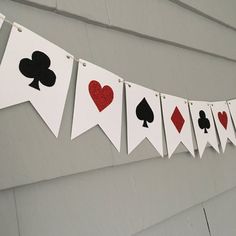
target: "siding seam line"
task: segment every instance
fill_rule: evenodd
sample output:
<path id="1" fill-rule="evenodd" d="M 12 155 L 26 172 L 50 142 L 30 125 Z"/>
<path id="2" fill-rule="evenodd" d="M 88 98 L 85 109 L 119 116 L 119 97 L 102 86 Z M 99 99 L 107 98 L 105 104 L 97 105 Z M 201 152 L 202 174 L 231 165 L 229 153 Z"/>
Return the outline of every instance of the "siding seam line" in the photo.
<path id="1" fill-rule="evenodd" d="M 18 231 L 18 235 L 21 236 L 21 234 L 19 220 L 18 210 L 16 201 L 15 188 L 13 188 L 13 194 L 14 200 L 15 210 L 17 225 Z"/>
<path id="2" fill-rule="evenodd" d="M 203 210 L 205 218 L 206 221 L 209 234 L 209 236 L 212 236 L 210 228 L 208 219 L 205 208 L 203 206 Z"/>

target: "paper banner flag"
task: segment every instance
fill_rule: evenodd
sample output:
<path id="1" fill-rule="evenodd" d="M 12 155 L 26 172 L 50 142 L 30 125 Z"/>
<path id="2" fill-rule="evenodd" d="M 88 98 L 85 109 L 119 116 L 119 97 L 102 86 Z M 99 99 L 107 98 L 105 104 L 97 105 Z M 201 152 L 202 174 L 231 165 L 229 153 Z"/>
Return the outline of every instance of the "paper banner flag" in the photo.
<path id="1" fill-rule="evenodd" d="M 127 118 L 127 129 L 128 149 L 128 153 L 130 153 L 146 138 L 148 139 L 160 154 L 162 156 L 163 156 L 162 119 L 161 111 L 160 98 L 159 93 L 141 86 L 129 82 L 125 84 L 126 90 L 126 96 Z"/>
<path id="2" fill-rule="evenodd" d="M 120 151 L 121 134 L 122 110 L 123 86 L 123 79 L 112 73 L 100 67 L 86 61 L 80 59 L 79 64 L 79 68 L 77 80 L 75 100 L 74 113 L 73 119 L 72 134 L 71 138 L 73 139 L 93 127 L 99 125 L 111 141 L 118 151 Z"/>
<path id="3" fill-rule="evenodd" d="M 188 103 L 186 99 L 164 94 L 161 94 L 162 107 L 163 113 L 164 124 L 166 136 L 167 146 L 169 159 L 173 153 L 180 143 L 181 143 L 189 150 L 193 157 L 194 155 L 195 157 L 194 150 L 191 128 L 191 123 L 188 105 Z"/>
<path id="4" fill-rule="evenodd" d="M 208 143 L 213 146 L 215 150 L 219 153 L 219 149 L 216 131 L 214 121 L 212 114 L 211 109 L 209 102 L 193 101 L 189 102 L 190 106 L 190 110 L 192 118 L 194 129 L 198 147 L 200 157 L 203 157 L 202 156 L 207 144 Z"/>
<path id="5" fill-rule="evenodd" d="M 211 107 L 213 114 L 219 137 L 223 153 L 225 150 L 228 138 L 235 146 L 236 144 L 236 139 L 234 131 L 233 124 L 231 119 L 230 114 L 226 100 L 221 102 L 214 102 Z"/>
<path id="6" fill-rule="evenodd" d="M 71 76 L 73 63 L 73 59 L 67 52 L 29 30 L 18 24 L 14 23 L 0 68 L 0 78 L 1 82 L 0 91 L 0 108 L 3 108 L 28 101 L 30 101 L 36 110 L 57 138 L 58 135 L 62 117 L 66 98 Z"/>
<path id="7" fill-rule="evenodd" d="M 0 13 L 0 30 L 1 28 L 3 23 L 5 19 L 5 16 L 4 15 Z"/>
<path id="8" fill-rule="evenodd" d="M 231 115 L 234 125 L 235 131 L 236 129 L 236 99 L 232 100 L 229 100 L 228 103 L 227 101 L 228 105 Z"/>

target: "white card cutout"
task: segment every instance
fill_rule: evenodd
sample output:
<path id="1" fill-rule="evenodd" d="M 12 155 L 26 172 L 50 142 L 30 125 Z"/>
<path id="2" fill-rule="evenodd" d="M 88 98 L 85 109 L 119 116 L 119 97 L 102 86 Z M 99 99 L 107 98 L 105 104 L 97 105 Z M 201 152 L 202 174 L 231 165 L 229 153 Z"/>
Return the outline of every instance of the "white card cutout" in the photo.
<path id="1" fill-rule="evenodd" d="M 112 73 L 98 66 L 84 60 L 80 60 L 77 80 L 75 100 L 74 113 L 73 120 L 72 133 L 71 138 L 73 139 L 93 127 L 97 125 L 103 130 L 118 151 L 120 151 L 121 134 L 122 112 L 123 84 L 123 79 Z"/>
<path id="2" fill-rule="evenodd" d="M 0 13 L 0 30 L 1 28 L 3 23 L 5 19 L 5 16 L 4 15 Z"/>
<path id="3" fill-rule="evenodd" d="M 126 96 L 127 118 L 127 129 L 128 151 L 128 155 L 146 138 L 148 139 L 160 154 L 162 157 L 163 155 L 162 118 L 159 93 L 144 87 L 129 82 L 125 84 L 126 90 Z"/>
<path id="4" fill-rule="evenodd" d="M 182 98 L 165 94 L 161 94 L 161 98 L 163 115 L 165 131 L 166 136 L 168 155 L 170 159 L 171 156 L 180 143 L 182 143 L 186 147 L 193 156 L 195 156 L 191 128 L 191 123 L 189 111 L 188 104 L 187 100 Z"/>
<path id="5" fill-rule="evenodd" d="M 236 130 L 236 99 L 232 99 L 234 100 L 230 100 L 226 103 L 228 103 L 228 105 L 231 115 L 231 117 L 233 121 L 235 130 Z"/>
<path id="6" fill-rule="evenodd" d="M 14 23 L 0 68 L 0 79 L 1 83 L 0 90 L 0 108 L 3 108 L 28 101 L 29 100 L 56 137 L 58 136 L 65 103 L 71 76 L 73 63 L 73 59 L 67 52 L 55 45 L 34 33 L 20 25 Z M 68 54 L 70 58 L 66 58 Z M 17 30 L 20 28 L 21 32 Z"/>
<path id="7" fill-rule="evenodd" d="M 235 135 L 232 121 L 230 115 L 229 109 L 226 101 L 223 101 L 219 102 L 214 102 L 211 107 L 213 114 L 219 137 L 223 153 L 225 150 L 228 138 L 235 146 L 236 144 L 236 139 Z"/>
<path id="8" fill-rule="evenodd" d="M 194 101 L 190 101 L 189 104 L 192 119 L 195 133 L 199 152 L 200 158 L 201 158 L 206 147 L 207 143 L 209 143 L 219 154 L 219 149 L 217 135 L 211 109 L 209 102 Z"/>

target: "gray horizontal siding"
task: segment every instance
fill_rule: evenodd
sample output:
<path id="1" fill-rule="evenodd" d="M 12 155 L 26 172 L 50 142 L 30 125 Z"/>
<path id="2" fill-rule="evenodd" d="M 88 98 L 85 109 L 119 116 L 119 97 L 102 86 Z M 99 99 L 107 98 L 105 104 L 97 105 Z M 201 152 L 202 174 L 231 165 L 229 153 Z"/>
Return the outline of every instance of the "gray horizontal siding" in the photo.
<path id="1" fill-rule="evenodd" d="M 192 0 L 170 0 L 172 1 L 182 5 L 188 8 L 206 16 L 227 26 L 236 29 L 236 17 L 235 13 L 236 3 L 234 0 L 223 0 L 225 1 L 219 0 L 196 0 L 198 1 Z"/>
<path id="2" fill-rule="evenodd" d="M 138 236 L 174 236 L 178 235 L 199 236 L 220 236 L 224 235 L 231 236 L 235 236 L 236 232 L 235 220 L 236 214 L 236 203 L 235 205 L 236 197 L 236 190 L 235 188 L 230 191 L 228 191 L 201 204 L 187 210 L 164 221 L 143 230 L 135 235 Z"/>
<path id="3" fill-rule="evenodd" d="M 145 37 L 163 41 L 184 47 L 188 47 L 197 50 L 221 56 L 234 60 L 236 59 L 236 51 L 234 48 L 234 43 L 236 39 L 236 31 L 214 21 L 186 9 L 180 6 L 173 1 L 161 0 L 149 0 L 145 1 L 125 0 L 102 0 L 96 1 L 78 0 L 57 0 L 57 2 L 47 1 L 31 1 L 19 0 L 26 4 L 38 5 L 44 8 L 49 8 L 59 14 L 65 14 L 80 19 L 120 30 L 125 31 Z M 234 4 L 230 2 L 226 7 L 230 8 L 234 9 Z M 219 6 L 223 4 L 218 4 Z"/>
<path id="4" fill-rule="evenodd" d="M 0 235 L 5 236 L 19 236 L 18 226 L 17 219 L 15 204 L 14 194 L 13 190 L 9 190 L 5 191 L 0 191 Z"/>
<path id="5" fill-rule="evenodd" d="M 236 189 L 227 192 L 204 203 L 204 206 L 206 210 L 206 212 L 208 216 L 209 225 L 213 236 L 221 236 L 223 235 L 232 236 L 236 235 L 236 227 L 235 223 L 236 215 Z"/>
<path id="6" fill-rule="evenodd" d="M 197 206 L 189 209 L 160 223 L 155 225 L 136 234 L 134 235 L 137 236 L 210 236 L 209 233 L 206 222 L 202 206 L 200 205 L 199 205 Z"/>
<path id="7" fill-rule="evenodd" d="M 159 235 L 175 233 L 194 235 L 208 235 L 200 206 L 192 208 L 186 212 L 164 222 L 168 218 L 202 202 L 209 217 L 210 226 L 214 227 L 212 236 L 222 235 L 224 227 L 229 236 L 234 235 L 234 222 L 229 220 L 220 221 L 221 211 L 224 218 L 235 217 L 233 204 L 235 200 L 233 192 L 210 199 L 236 186 L 235 157 L 236 149 L 230 143 L 227 147 L 225 154 L 218 155 L 212 148 L 208 148 L 201 161 L 198 157 L 194 159 L 181 146 L 171 160 L 161 158 L 149 142 L 145 141 L 128 157 L 126 147 L 126 130 L 125 109 L 123 110 L 122 141 L 121 153 L 118 153 L 100 129 L 96 127 L 74 140 L 70 140 L 77 67 L 75 63 L 61 128 L 59 138 L 55 138 L 32 107 L 27 103 L 1 110 L 0 121 L 0 189 L 15 188 L 5 191 L 0 191 L 0 235 L 18 236 L 107 235 L 132 235 L 141 231 L 142 235 Z M 235 33 L 233 29 L 211 20 L 170 1 L 111 1 L 65 1 L 43 0 L 19 1 L 1 0 L 0 10 L 10 20 L 18 22 L 60 46 L 77 57 L 86 59 L 107 69 L 130 81 L 162 92 L 184 97 L 194 100 L 222 100 L 235 97 Z M 5 22 L 0 33 L 0 56 L 3 54 L 11 26 Z M 143 230 L 153 225 L 150 229 Z"/>
<path id="8" fill-rule="evenodd" d="M 116 167 L 98 170 L 36 184 L 30 185 L 16 189 L 16 197 L 18 213 L 23 236 L 54 235 L 60 236 L 67 235 L 73 236 L 78 235 L 118 235 L 122 236 L 131 235 L 164 220 L 188 208 L 205 201 L 216 195 L 225 191 L 235 185 L 236 178 L 235 169 L 235 159 L 232 148 L 227 151 L 223 162 L 220 158 L 217 159 L 212 150 L 208 152 L 208 156 L 201 161 L 194 160 L 183 154 L 178 155 L 170 161 L 162 159 L 153 159 L 149 161 Z"/>

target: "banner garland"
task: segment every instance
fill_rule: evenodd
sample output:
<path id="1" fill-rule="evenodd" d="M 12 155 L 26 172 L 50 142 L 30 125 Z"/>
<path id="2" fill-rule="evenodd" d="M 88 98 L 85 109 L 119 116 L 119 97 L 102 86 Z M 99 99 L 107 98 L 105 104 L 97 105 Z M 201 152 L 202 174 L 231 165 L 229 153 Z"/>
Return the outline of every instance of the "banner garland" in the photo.
<path id="1" fill-rule="evenodd" d="M 57 138 L 58 135 L 71 76 L 74 59 L 79 63 L 79 70 L 77 76 L 77 82 L 71 138 L 75 138 L 89 129 L 97 125 L 101 127 L 118 151 L 120 151 L 122 102 L 124 83 L 126 90 L 128 155 L 146 138 L 150 141 L 159 153 L 163 157 L 163 131 L 165 130 L 168 154 L 169 158 L 181 142 L 195 157 L 192 135 L 191 122 L 192 122 L 200 157 L 201 158 L 208 142 L 219 154 L 219 145 L 217 134 L 224 153 L 228 139 L 236 146 L 236 99 L 218 102 L 190 101 L 182 98 L 160 93 L 133 83 L 127 82 L 115 74 L 84 60 L 79 60 L 57 46 L 20 25 L 6 20 L 4 15 L 0 14 L 0 29 L 4 20 L 12 25 L 12 29 L 0 68 L 0 73 L 2 82 L 0 89 L 0 109 L 29 100 Z"/>

